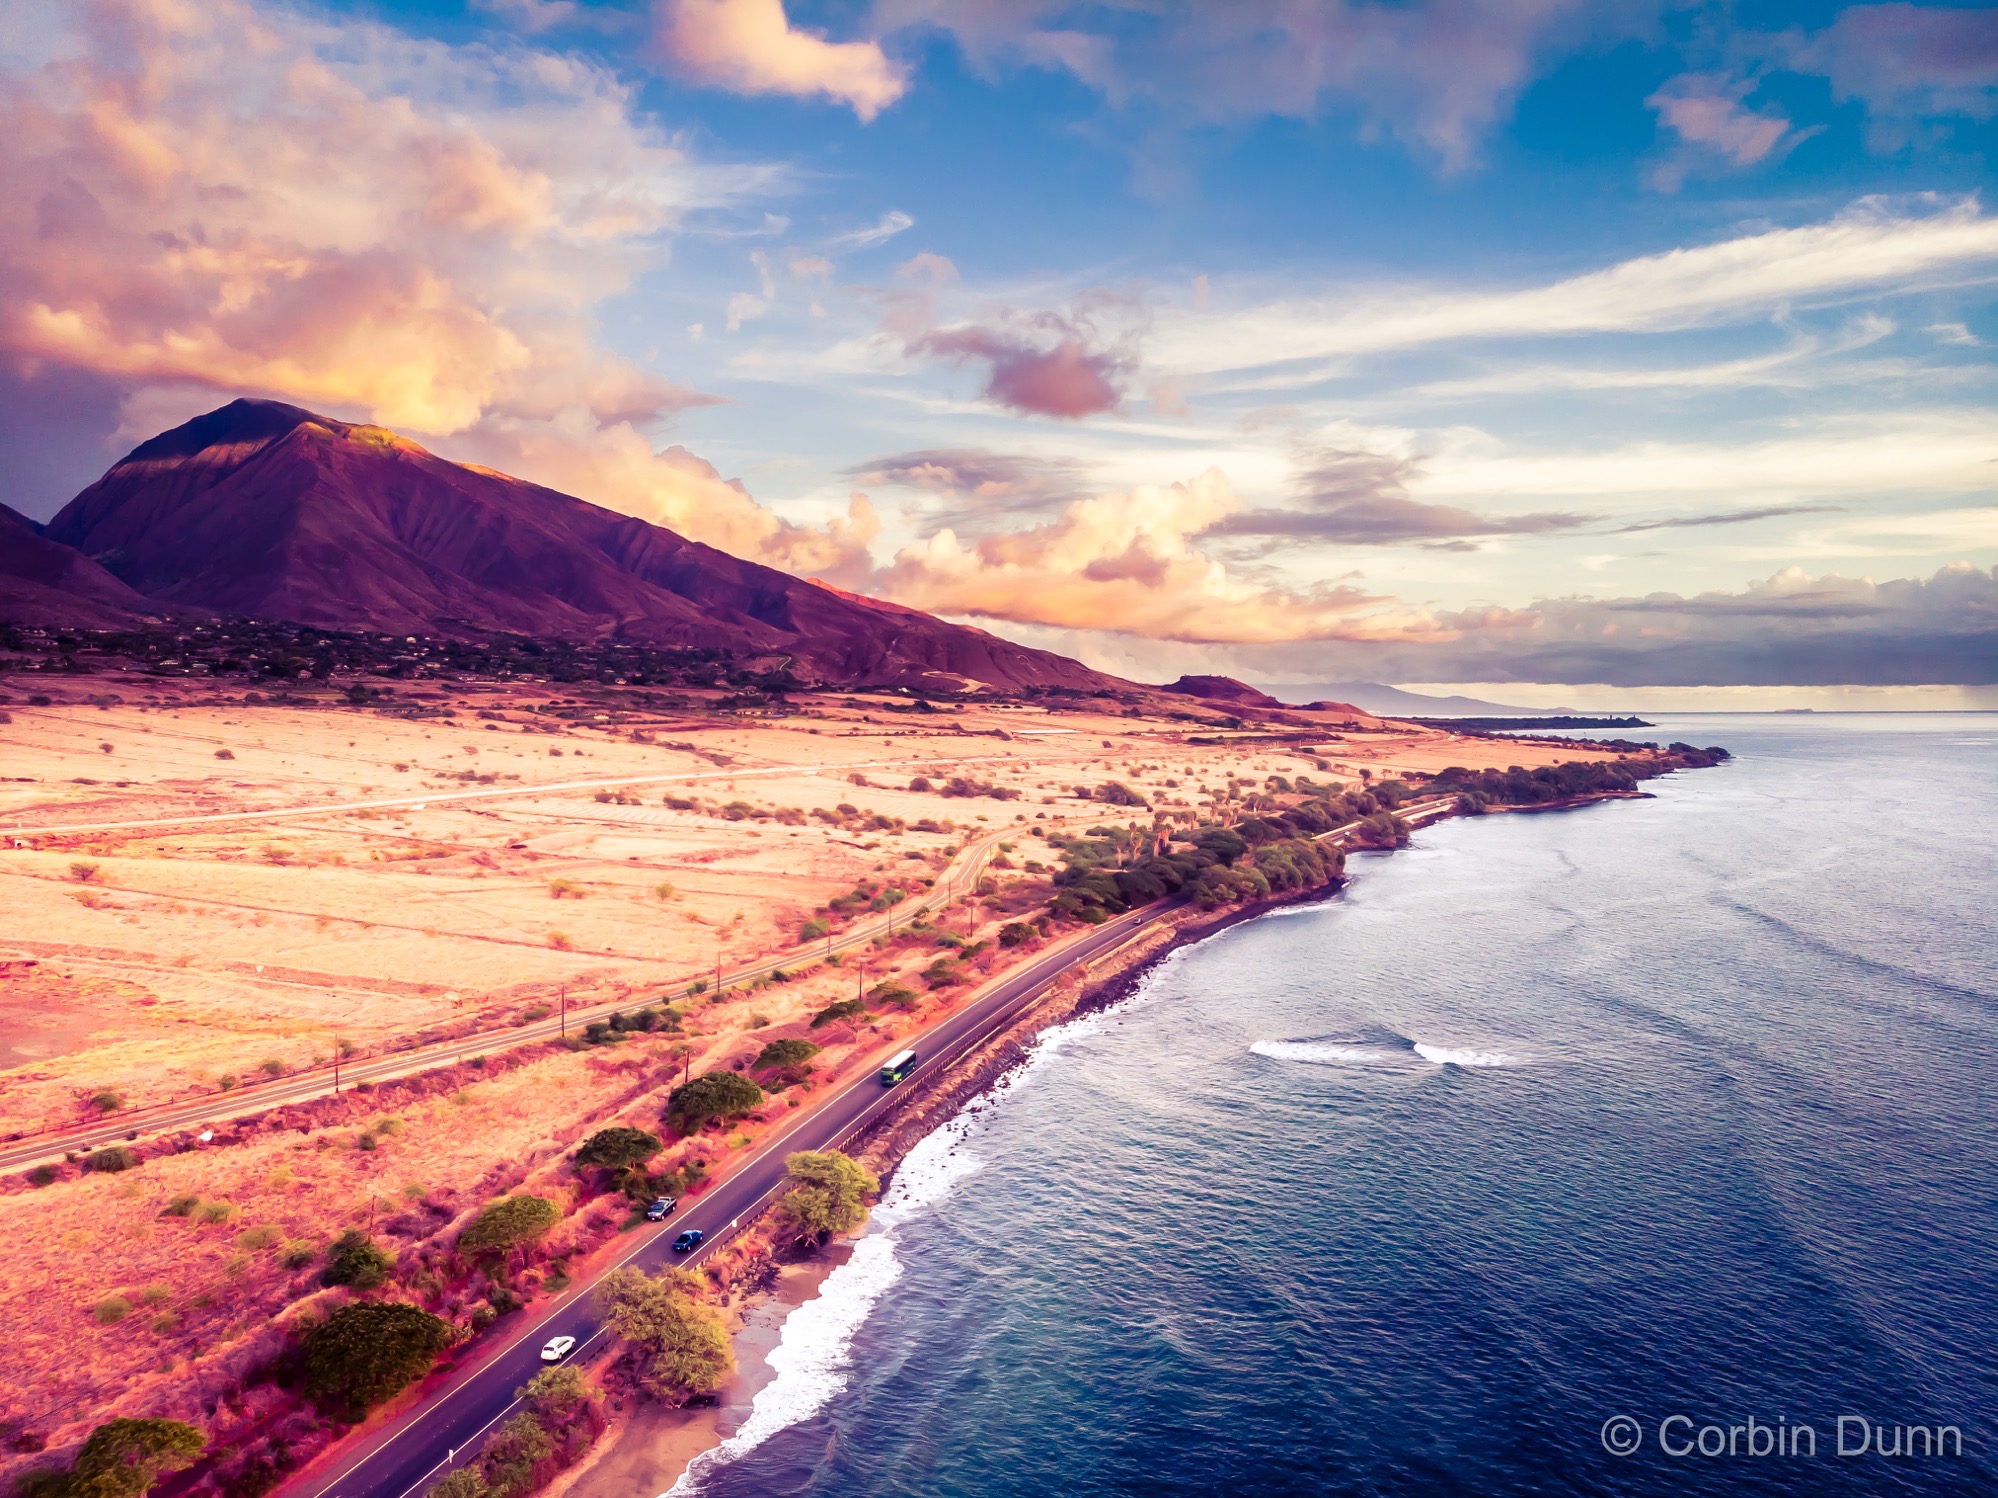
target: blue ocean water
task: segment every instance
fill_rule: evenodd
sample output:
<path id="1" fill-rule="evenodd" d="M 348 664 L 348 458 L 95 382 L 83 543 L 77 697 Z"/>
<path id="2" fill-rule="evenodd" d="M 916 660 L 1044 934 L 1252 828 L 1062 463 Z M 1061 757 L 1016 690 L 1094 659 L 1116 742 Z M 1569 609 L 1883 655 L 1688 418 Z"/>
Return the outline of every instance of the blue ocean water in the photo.
<path id="1" fill-rule="evenodd" d="M 1729 746 L 1734 763 L 1653 783 L 1657 799 L 1554 814 L 1452 821 L 1420 834 L 1411 851 L 1360 859 L 1341 898 L 1252 921 L 1175 955 L 1123 1006 L 1057 1033 L 1016 1082 L 910 1157 L 872 1235 L 801 1321 L 766 1418 L 698 1481 L 706 1494 L 923 1495 L 1998 1493 L 1998 715 L 1663 718 L 1659 736 Z M 1839 1416 L 1877 1427 L 1958 1427 L 1964 1455 L 1838 1456 Z M 1633 1455 L 1605 1449 L 1613 1416 L 1637 1422 Z M 1817 1455 L 1786 1454 L 1799 1425 L 1814 1431 Z"/>

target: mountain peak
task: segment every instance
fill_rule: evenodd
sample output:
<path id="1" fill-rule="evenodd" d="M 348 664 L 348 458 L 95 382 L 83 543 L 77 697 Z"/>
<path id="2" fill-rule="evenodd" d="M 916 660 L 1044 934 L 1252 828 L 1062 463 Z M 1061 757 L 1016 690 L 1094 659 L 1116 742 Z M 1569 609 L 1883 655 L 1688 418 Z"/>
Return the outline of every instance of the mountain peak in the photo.
<path id="1" fill-rule="evenodd" d="M 284 403 L 242 398 L 143 443 L 55 516 L 48 533 L 157 602 L 336 629 L 397 633 L 516 634 L 571 640 L 621 639 L 715 651 L 738 659 L 778 657 L 800 680 L 913 687 L 933 691 L 1019 690 L 1122 691 L 1132 686 L 1054 654 L 729 556 L 656 525 L 493 471 L 450 462 L 385 428 L 344 422 Z"/>

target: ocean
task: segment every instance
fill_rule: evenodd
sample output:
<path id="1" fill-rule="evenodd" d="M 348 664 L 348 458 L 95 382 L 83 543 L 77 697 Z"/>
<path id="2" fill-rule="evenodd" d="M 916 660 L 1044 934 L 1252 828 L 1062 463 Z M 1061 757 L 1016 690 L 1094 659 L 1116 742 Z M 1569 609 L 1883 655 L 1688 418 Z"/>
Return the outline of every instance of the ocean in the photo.
<path id="1" fill-rule="evenodd" d="M 1998 1492 L 1998 715 L 1668 716 L 1655 736 L 1730 747 L 1733 763 L 1652 782 L 1655 800 L 1441 823 L 1398 854 L 1357 857 L 1339 897 L 1270 914 L 1173 954 L 1121 1005 L 1048 1033 L 1025 1068 L 909 1156 L 855 1254 L 792 1319 L 750 1424 L 681 1485 L 721 1498 L 773 1495 L 1581 1494 Z"/>

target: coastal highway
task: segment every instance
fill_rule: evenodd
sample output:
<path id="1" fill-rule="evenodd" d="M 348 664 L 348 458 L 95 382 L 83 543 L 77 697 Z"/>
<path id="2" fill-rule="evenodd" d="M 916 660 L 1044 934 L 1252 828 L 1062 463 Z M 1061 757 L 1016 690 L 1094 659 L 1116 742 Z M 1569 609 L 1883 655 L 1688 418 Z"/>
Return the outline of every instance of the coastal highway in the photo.
<path id="1" fill-rule="evenodd" d="M 83 1125 L 0 1143 L 0 1172 L 20 1170 L 130 1138 L 204 1127 L 329 1095 L 335 1089 L 332 1069 L 319 1068 L 234 1090 L 132 1109 Z M 1021 828 L 1009 827 L 987 833 L 962 847 L 928 892 L 881 917 L 862 921 L 831 939 L 813 942 L 723 973 L 721 986 L 730 987 L 873 942 L 874 938 L 971 892 L 999 842 L 1022 836 Z M 642 1007 L 646 1000 L 634 997 L 570 1010 L 563 1015 L 342 1062 L 338 1077 L 343 1088 L 364 1081 L 376 1083 L 572 1032 L 619 1009 Z"/>
<path id="2" fill-rule="evenodd" d="M 474 1367 L 336 1457 L 329 1472 L 308 1471 L 288 1486 L 287 1498 L 413 1498 L 456 1465 L 473 1458 L 486 1433 L 516 1411 L 516 1393 L 541 1367 L 539 1349 L 554 1335 L 577 1337 L 569 1362 L 588 1361 L 606 1350 L 608 1339 L 593 1305 L 593 1289 L 608 1270 L 630 1264 L 651 1272 L 674 1262 L 696 1264 L 729 1240 L 732 1230 L 754 1218 L 784 1187 L 784 1156 L 797 1150 L 840 1148 L 900 1101 L 902 1088 L 883 1088 L 871 1067 L 769 1140 L 710 1192 L 688 1201 L 665 1223 L 634 1228 L 628 1250 L 597 1274 L 577 1283 L 546 1307 L 533 1307 L 519 1324 L 498 1329 L 503 1340 Z M 1017 971 L 1003 976 L 956 1014 L 909 1042 L 920 1053 L 915 1078 L 932 1072 L 1007 1027 L 1065 972 L 1111 953 L 1147 925 L 1184 907 L 1177 897 L 1135 909 L 1043 954 Z M 1451 810 L 1455 798 L 1418 802 L 1405 808 L 1405 820 L 1423 823 Z M 693 1254 L 674 1255 L 671 1240 L 687 1227 L 703 1229 L 707 1239 Z M 1324 840 L 1343 840 L 1358 823 L 1326 832 Z"/>
<path id="3" fill-rule="evenodd" d="M 456 1465 L 473 1458 L 486 1433 L 515 1412 L 517 1390 L 542 1367 L 539 1350 L 554 1335 L 572 1335 L 579 1341 L 568 1361 L 587 1361 L 605 1350 L 608 1339 L 593 1305 L 593 1289 L 608 1269 L 630 1264 L 652 1272 L 674 1262 L 697 1264 L 782 1191 L 785 1155 L 798 1150 L 835 1148 L 847 1142 L 896 1103 L 901 1088 L 884 1088 L 871 1068 L 771 1139 L 712 1190 L 687 1202 L 665 1223 L 634 1228 L 627 1252 L 596 1275 L 577 1283 L 547 1307 L 532 1307 L 523 1321 L 499 1328 L 497 1349 L 411 1410 L 361 1439 L 328 1473 L 305 1473 L 288 1487 L 292 1498 L 399 1498 L 420 1493 Z M 920 1056 L 915 1077 L 932 1071 L 1006 1027 L 1064 971 L 1114 950 L 1181 902 L 1165 900 L 1118 917 L 1007 975 L 953 1016 L 911 1041 Z M 674 1255 L 671 1240 L 687 1227 L 705 1230 L 706 1242 L 690 1255 Z"/>

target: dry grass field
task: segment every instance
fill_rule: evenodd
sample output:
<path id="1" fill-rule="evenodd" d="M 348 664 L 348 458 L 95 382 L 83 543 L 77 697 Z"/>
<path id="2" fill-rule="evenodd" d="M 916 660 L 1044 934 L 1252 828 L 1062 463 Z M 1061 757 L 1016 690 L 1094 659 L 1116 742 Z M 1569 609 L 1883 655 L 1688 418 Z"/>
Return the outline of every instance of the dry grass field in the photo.
<path id="1" fill-rule="evenodd" d="M 1296 742 L 1108 707 L 916 706 L 901 697 L 799 695 L 788 717 L 731 716 L 701 704 L 661 711 L 615 689 L 485 686 L 403 690 L 392 705 L 258 700 L 187 681 L 34 675 L 0 684 L 0 1136 L 67 1128 L 172 1100 L 214 1095 L 216 1125 L 207 1147 L 155 1152 L 116 1174 L 61 1166 L 49 1185 L 9 1176 L 0 1195 L 11 1251 L 0 1279 L 0 1330 L 11 1352 L 0 1380 L 0 1439 L 65 1441 L 108 1413 L 172 1413 L 233 1385 L 281 1310 L 315 1294 L 318 1254 L 337 1233 L 359 1225 L 416 1255 L 495 1194 L 526 1182 L 567 1203 L 566 1146 L 611 1118 L 655 1128 L 665 1088 L 690 1072 L 746 1063 L 772 1038 L 811 1037 L 818 1071 L 726 1137 L 689 1140 L 661 1164 L 724 1160 L 1009 962 L 997 928 L 1046 902 L 1051 856 L 1036 831 L 1160 817 L 1191 823 L 1272 775 L 1343 780 L 1462 765 L 1544 764 L 1564 752 L 1328 717 Z M 232 1123 L 229 1091 L 330 1058 L 537 1018 L 566 991 L 571 1004 L 676 1005 L 677 1029 L 578 1050 L 554 1043 Z M 938 921 L 976 947 L 956 984 L 931 991 L 917 977 L 937 956 L 932 932 L 907 933 L 830 964 L 803 955 L 788 980 L 690 996 L 716 969 L 795 948 L 815 919 L 839 933 L 870 901 L 828 916 L 827 903 L 854 890 L 918 895 L 972 839 L 1010 831 L 972 899 Z M 810 1017 L 858 988 L 898 979 L 912 992 L 908 1004 L 812 1029 Z M 558 1229 L 552 1258 L 616 1228 L 599 1201 Z M 236 1396 L 199 1414 L 212 1429 L 258 1419 L 258 1397 Z M 1076 794 L 1119 781 L 1150 804 L 1138 811 Z"/>

